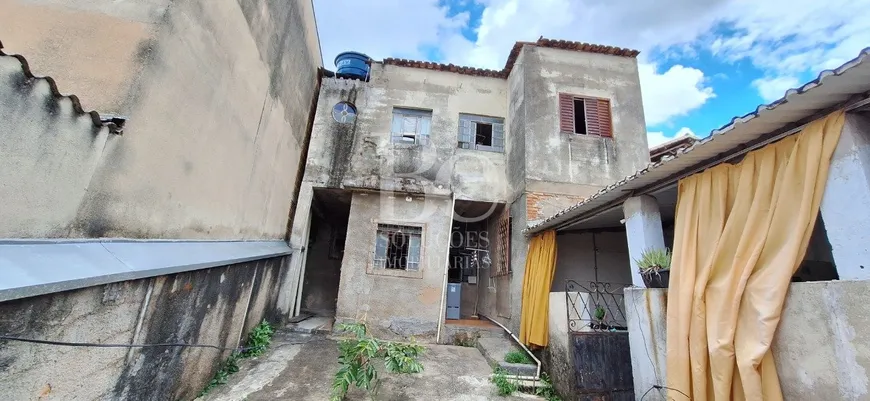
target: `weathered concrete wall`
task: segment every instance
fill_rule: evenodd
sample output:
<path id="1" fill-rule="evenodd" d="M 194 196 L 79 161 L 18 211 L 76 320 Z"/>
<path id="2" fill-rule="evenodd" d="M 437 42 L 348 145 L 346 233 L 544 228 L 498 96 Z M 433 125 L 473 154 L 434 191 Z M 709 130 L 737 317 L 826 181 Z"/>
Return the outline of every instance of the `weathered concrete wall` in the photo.
<path id="1" fill-rule="evenodd" d="M 595 281 L 613 284 L 614 289 L 623 285 L 631 284 L 631 272 L 626 237 L 624 232 L 600 232 L 596 233 L 575 233 L 557 234 L 557 260 L 553 283 L 551 291 L 565 291 L 566 280 L 572 280 L 588 288 L 590 282 Z M 596 256 L 593 242 L 598 251 Z"/>
<path id="2" fill-rule="evenodd" d="M 789 400 L 814 400 L 827 399 L 870 400 L 868 372 L 870 368 L 870 338 L 860 334 L 860 330 L 869 324 L 870 308 L 864 295 L 870 287 L 870 280 L 791 283 L 781 320 L 772 344 L 773 353 L 784 397 Z M 652 371 L 656 371 L 659 378 L 663 377 L 666 345 L 664 322 L 666 318 L 665 290 L 634 289 L 626 291 L 634 295 L 626 298 L 630 312 L 634 306 L 643 312 L 639 315 L 629 314 L 630 331 L 635 389 L 637 398 L 651 385 L 650 380 L 657 377 Z M 642 343 L 654 358 L 653 370 Z M 645 381 L 638 386 L 639 375 Z"/>
<path id="3" fill-rule="evenodd" d="M 444 279 L 451 226 L 452 202 L 450 198 L 430 197 L 415 197 L 409 202 L 403 196 L 393 197 L 375 194 L 353 193 L 348 230 L 353 235 L 348 235 L 342 264 L 337 313 L 336 318 L 337 322 L 364 318 L 372 332 L 379 336 L 387 338 L 405 338 L 413 336 L 424 341 L 434 341 L 438 325 L 443 318 L 440 311 L 444 288 Z M 372 267 L 376 233 L 378 223 L 422 225 L 423 229 L 420 272 L 392 271 Z"/>
<path id="4" fill-rule="evenodd" d="M 575 372 L 569 334 L 568 317 L 568 310 L 566 300 L 566 294 L 563 290 L 551 292 L 549 300 L 549 317 L 548 322 L 549 344 L 545 350 L 543 361 L 545 370 L 549 374 L 555 389 L 561 395 L 567 396 L 575 393 Z"/>
<path id="5" fill-rule="evenodd" d="M 276 322 L 277 283 L 286 270 L 286 257 L 282 257 L 141 280 L 123 282 L 0 303 L 0 332 L 11 336 L 60 341 L 102 343 L 158 343 L 177 342 L 236 347 L 245 334 L 263 319 Z M 104 348 L 66 347 L 5 341 L 0 344 L 0 385 L 4 390 L 4 398 L 18 400 L 33 399 L 56 400 L 85 399 L 189 400 L 194 398 L 210 379 L 219 363 L 230 352 L 204 348 Z"/>
<path id="6" fill-rule="evenodd" d="M 28 237 L 35 231 L 42 232 L 65 228 L 76 216 L 78 208 L 85 196 L 90 178 L 99 165 L 100 156 L 110 134 L 108 128 L 94 125 L 91 115 L 77 113 L 73 98 L 54 98 L 49 81 L 29 78 L 24 73 L 20 62 L 17 58 L 0 56 L 0 165 L 0 198 L 4 205 L 0 210 L 0 237 Z"/>
<path id="7" fill-rule="evenodd" d="M 307 163 L 305 179 L 317 186 L 365 188 L 405 192 L 448 195 L 453 191 L 459 199 L 503 202 L 506 198 L 505 153 L 458 149 L 459 112 L 496 117 L 506 117 L 506 83 L 503 79 L 467 76 L 453 73 L 401 67 L 372 63 L 372 80 L 366 82 L 329 78 L 323 80 Z M 429 145 L 390 143 L 393 107 L 400 107 L 432 110 L 432 116 Z M 332 116 L 332 107 L 341 100 L 355 104 L 358 115 L 353 123 L 337 123 Z"/>
<path id="8" fill-rule="evenodd" d="M 528 245 L 529 241 L 521 231 L 527 227 L 527 202 L 525 195 L 521 195 L 511 206 L 510 211 L 512 219 L 511 222 L 511 261 L 512 271 L 508 287 L 511 294 L 510 301 L 510 316 L 501 316 L 503 319 L 502 323 L 508 327 L 514 332 L 519 332 L 519 324 L 521 316 L 522 304 L 522 289 L 525 272 L 526 257 L 528 252 Z M 502 291 L 502 287 L 497 290 Z"/>
<path id="9" fill-rule="evenodd" d="M 538 192 L 588 196 L 599 189 L 644 167 L 649 160 L 642 101 L 636 59 L 592 53 L 576 52 L 527 45 L 523 47 L 522 69 L 513 71 L 512 75 L 521 73 L 524 89 L 521 104 L 524 104 L 526 170 L 527 190 Z M 611 99 L 613 138 L 559 133 L 558 93 Z"/>
<path id="10" fill-rule="evenodd" d="M 667 289 L 626 288 L 624 292 L 627 317 L 633 377 L 635 392 L 635 397 L 638 401 L 646 391 L 654 385 L 666 385 L 666 355 L 667 321 L 666 317 L 667 297 Z M 664 392 L 653 391 L 649 397 L 658 400 L 664 400 Z"/>
<path id="11" fill-rule="evenodd" d="M 0 0 L 0 38 L 7 53 L 25 55 L 37 76 L 51 76 L 60 84 L 63 94 L 76 94 L 88 110 L 98 110 L 103 113 L 124 114 L 129 112 L 128 95 L 133 83 L 145 64 L 159 24 L 173 0 L 153 0 L 130 2 L 119 2 L 111 0 Z"/>
<path id="12" fill-rule="evenodd" d="M 13 51 L 32 54 L 52 60 L 41 73 L 56 75 L 57 65 L 68 70 L 77 70 L 81 65 L 63 60 L 80 60 L 90 52 L 75 53 L 75 49 L 118 49 L 122 73 L 112 74 L 117 65 L 109 53 L 93 55 L 93 60 L 81 61 L 83 71 L 72 71 L 70 88 L 84 88 L 83 107 L 122 104 L 118 109 L 128 117 L 123 136 L 110 136 L 104 144 L 87 142 L 75 146 L 92 150 L 83 156 L 93 168 L 77 170 L 75 165 L 60 165 L 41 179 L 43 187 L 61 187 L 68 182 L 85 182 L 79 189 L 58 194 L 71 204 L 81 198 L 81 187 L 87 195 L 75 204 L 76 214 L 70 220 L 69 212 L 22 216 L 28 223 L 22 233 L 21 224 L 0 226 L 0 237 L 101 237 L 233 239 L 282 238 L 285 234 L 302 149 L 306 140 L 308 119 L 317 84 L 317 68 L 321 63 L 311 2 L 279 2 L 263 0 L 193 0 L 169 2 L 156 0 L 127 8 L 109 1 L 78 2 L 75 10 L 59 1 L 20 1 L 11 2 L 30 15 L 49 15 L 65 24 L 118 27 L 115 31 L 96 27 L 90 36 L 118 37 L 117 43 L 76 39 L 68 58 L 50 49 L 63 41 L 28 39 Z M 27 146 L 41 152 L 20 156 L 54 163 L 69 148 L 68 143 L 25 135 L 31 132 L 67 129 L 31 127 L 45 122 L 18 121 L 25 126 L 4 128 L 4 141 L 44 142 Z M 43 198 L 57 194 L 34 184 L 24 192 L 3 194 L 3 204 L 24 204 L 21 193 Z M 3 165 L 4 174 L 27 176 L 30 172 L 15 164 Z M 40 33 L 43 38 L 75 37 L 68 32 L 51 30 Z M 112 82 L 90 80 L 87 70 Z M 135 26 L 143 33 L 120 35 Z M 5 97 L 3 102 L 20 103 L 20 99 Z M 66 92 L 66 82 L 57 80 L 62 92 Z M 88 98 L 104 99 L 90 106 Z M 40 21 L 38 27 L 50 26 Z"/>

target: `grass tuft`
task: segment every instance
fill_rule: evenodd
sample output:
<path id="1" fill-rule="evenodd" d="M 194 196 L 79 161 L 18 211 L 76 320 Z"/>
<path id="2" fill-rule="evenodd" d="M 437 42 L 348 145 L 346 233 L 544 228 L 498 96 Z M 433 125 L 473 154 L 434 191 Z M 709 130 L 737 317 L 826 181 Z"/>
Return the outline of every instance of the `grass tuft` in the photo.
<path id="1" fill-rule="evenodd" d="M 253 329 L 249 334 L 244 348 L 242 352 L 233 351 L 229 357 L 222 363 L 214 376 L 197 397 L 201 397 L 207 394 L 216 387 L 227 383 L 229 377 L 233 374 L 239 371 L 238 362 L 243 359 L 260 356 L 267 350 L 274 332 L 274 328 L 264 319 L 260 324 Z"/>
<path id="2" fill-rule="evenodd" d="M 519 364 L 536 364 L 525 352 L 517 350 L 512 350 L 505 355 L 505 362 Z"/>

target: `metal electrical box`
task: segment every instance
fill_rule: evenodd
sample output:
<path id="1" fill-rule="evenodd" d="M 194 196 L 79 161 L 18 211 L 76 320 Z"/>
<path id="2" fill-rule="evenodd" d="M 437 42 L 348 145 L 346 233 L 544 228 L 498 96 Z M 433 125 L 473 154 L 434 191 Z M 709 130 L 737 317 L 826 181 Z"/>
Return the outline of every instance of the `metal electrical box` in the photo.
<path id="1" fill-rule="evenodd" d="M 446 319 L 456 320 L 460 319 L 461 287 L 461 283 L 449 283 L 447 288 L 446 313 Z"/>

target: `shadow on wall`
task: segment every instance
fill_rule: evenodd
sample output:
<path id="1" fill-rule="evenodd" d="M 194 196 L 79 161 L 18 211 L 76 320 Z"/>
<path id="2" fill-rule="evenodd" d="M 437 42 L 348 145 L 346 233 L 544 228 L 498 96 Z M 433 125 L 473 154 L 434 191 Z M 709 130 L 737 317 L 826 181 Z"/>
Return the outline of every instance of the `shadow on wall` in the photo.
<path id="1" fill-rule="evenodd" d="M 263 319 L 274 322 L 278 319 L 276 305 L 278 284 L 286 272 L 286 256 L 221 267 L 147 279 L 123 282 L 0 303 L 0 333 L 18 337 L 59 341 L 102 343 L 196 343 L 236 348 L 241 338 Z M 205 348 L 103 348 L 67 347 L 6 341 L 0 343 L 0 383 L 5 399 L 32 399 L 51 395 L 55 399 L 100 399 L 173 400 L 194 399 L 208 381 L 219 364 L 231 352 Z"/>

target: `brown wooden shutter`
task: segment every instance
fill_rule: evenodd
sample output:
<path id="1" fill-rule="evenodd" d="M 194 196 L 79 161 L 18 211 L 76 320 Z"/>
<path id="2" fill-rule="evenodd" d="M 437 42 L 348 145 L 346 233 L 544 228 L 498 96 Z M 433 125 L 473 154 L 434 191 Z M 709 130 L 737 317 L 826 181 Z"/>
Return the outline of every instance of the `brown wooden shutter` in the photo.
<path id="1" fill-rule="evenodd" d="M 610 101 L 606 99 L 585 99 L 587 130 L 588 135 L 595 135 L 605 137 L 612 137 L 612 129 L 610 105 Z"/>
<path id="2" fill-rule="evenodd" d="M 560 132 L 565 133 L 574 133 L 574 98 L 572 95 L 560 93 L 559 96 L 559 120 Z"/>
<path id="3" fill-rule="evenodd" d="M 606 137 L 613 137 L 612 126 L 612 120 L 610 102 L 608 99 L 598 99 L 598 112 L 600 128 L 600 135 Z"/>

